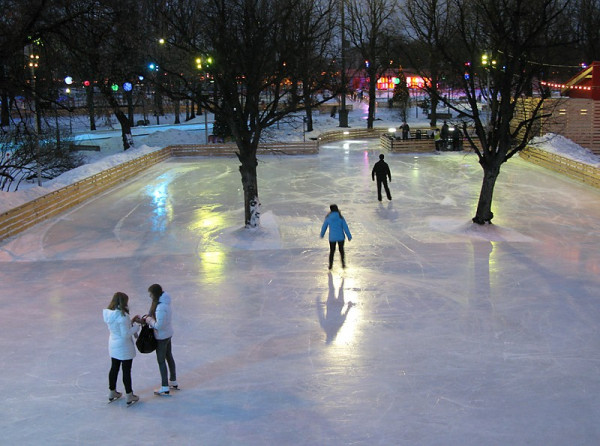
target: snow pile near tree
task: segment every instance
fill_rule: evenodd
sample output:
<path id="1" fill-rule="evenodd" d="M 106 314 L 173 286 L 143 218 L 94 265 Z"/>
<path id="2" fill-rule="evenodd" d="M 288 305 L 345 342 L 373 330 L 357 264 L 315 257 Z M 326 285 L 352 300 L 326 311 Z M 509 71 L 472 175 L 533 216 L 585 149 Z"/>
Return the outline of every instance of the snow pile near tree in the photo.
<path id="1" fill-rule="evenodd" d="M 273 250 L 282 248 L 281 236 L 279 229 L 279 224 L 274 214 L 270 211 L 260 215 L 260 227 L 246 229 L 238 226 L 225 229 L 224 232 L 217 237 L 218 242 L 236 249 L 245 250 Z"/>
<path id="2" fill-rule="evenodd" d="M 600 158 L 589 150 L 580 146 L 577 144 L 561 135 L 549 133 L 539 137 L 533 138 L 529 145 L 540 149 L 549 152 L 586 164 L 594 166 L 600 166 Z"/>

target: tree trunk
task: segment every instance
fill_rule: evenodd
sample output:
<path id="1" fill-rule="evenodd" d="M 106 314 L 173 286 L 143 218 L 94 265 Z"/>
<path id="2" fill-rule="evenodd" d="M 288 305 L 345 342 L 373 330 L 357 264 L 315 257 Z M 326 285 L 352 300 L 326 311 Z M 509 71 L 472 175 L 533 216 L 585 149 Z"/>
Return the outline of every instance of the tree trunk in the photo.
<path id="1" fill-rule="evenodd" d="M 9 126 L 10 122 L 9 100 L 9 96 L 7 90 L 2 90 L 1 101 L 0 126 Z"/>
<path id="2" fill-rule="evenodd" d="M 312 132 L 313 130 L 313 126 L 312 107 L 307 105 L 306 110 L 306 131 L 308 132 Z"/>
<path id="3" fill-rule="evenodd" d="M 175 117 L 174 124 L 180 124 L 180 100 L 175 100 L 174 103 L 174 109 Z"/>
<path id="4" fill-rule="evenodd" d="M 96 128 L 95 120 L 94 97 L 93 86 L 91 85 L 86 88 L 86 99 L 89 117 L 90 123 L 90 130 L 95 132 Z"/>
<path id="5" fill-rule="evenodd" d="M 130 121 L 126 115 L 120 110 L 115 110 L 115 114 L 121 126 L 123 144 L 124 150 L 126 150 L 134 145 L 133 140 Z"/>
<path id="6" fill-rule="evenodd" d="M 259 226 L 260 210 L 260 203 L 258 197 L 257 167 L 258 163 L 256 157 L 256 149 L 244 150 L 237 154 L 241 164 L 239 168 L 241 175 L 244 194 L 245 224 L 246 228 L 253 228 Z M 251 152 L 250 154 L 243 156 L 240 154 L 244 152 Z"/>
<path id="7" fill-rule="evenodd" d="M 375 72 L 369 72 L 369 104 L 368 111 L 367 128 L 372 130 L 375 117 L 376 99 L 376 83 L 377 81 Z"/>
<path id="8" fill-rule="evenodd" d="M 130 91 L 125 92 L 125 95 L 127 103 L 128 115 L 129 123 L 130 127 L 134 127 L 134 116 L 133 95 L 131 89 Z"/>
<path id="9" fill-rule="evenodd" d="M 493 214 L 491 210 L 494 189 L 497 177 L 499 173 L 499 167 L 489 167 L 482 165 L 484 172 L 484 176 L 480 193 L 476 214 L 472 221 L 475 223 L 482 225 L 486 223 L 490 223 L 493 218 Z"/>
<path id="10" fill-rule="evenodd" d="M 121 111 L 119 104 L 112 91 L 107 88 L 103 88 L 101 91 L 108 102 L 113 111 L 121 126 L 121 131 L 124 151 L 133 146 L 133 141 L 131 128 L 131 124 L 126 114 Z"/>
<path id="11" fill-rule="evenodd" d="M 438 103 L 437 90 L 435 93 L 430 96 L 431 102 L 431 110 L 430 127 L 434 128 L 437 124 L 437 109 Z"/>

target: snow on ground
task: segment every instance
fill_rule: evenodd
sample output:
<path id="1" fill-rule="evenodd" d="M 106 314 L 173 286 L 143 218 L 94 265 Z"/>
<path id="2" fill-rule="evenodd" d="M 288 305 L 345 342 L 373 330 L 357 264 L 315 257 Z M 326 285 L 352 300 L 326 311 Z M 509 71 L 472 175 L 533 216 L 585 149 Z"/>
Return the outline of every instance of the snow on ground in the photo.
<path id="1" fill-rule="evenodd" d="M 600 159 L 597 155 L 575 143 L 571 140 L 561 135 L 550 133 L 542 136 L 533 138 L 530 145 L 555 154 L 586 164 L 596 166 L 600 166 Z"/>

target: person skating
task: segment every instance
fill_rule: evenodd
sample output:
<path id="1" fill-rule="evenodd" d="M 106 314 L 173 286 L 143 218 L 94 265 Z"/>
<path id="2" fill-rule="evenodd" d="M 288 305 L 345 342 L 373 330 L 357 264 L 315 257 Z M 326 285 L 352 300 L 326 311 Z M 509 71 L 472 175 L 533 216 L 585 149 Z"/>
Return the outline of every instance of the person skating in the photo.
<path id="1" fill-rule="evenodd" d="M 377 181 L 377 195 L 378 201 L 382 201 L 382 197 L 381 190 L 383 185 L 388 200 L 392 200 L 392 199 L 388 184 L 388 177 L 391 183 L 391 172 L 388 165 L 384 160 L 384 155 L 380 153 L 378 162 L 376 162 L 372 170 L 372 179 L 374 182 L 376 177 Z"/>
<path id="2" fill-rule="evenodd" d="M 109 341 L 109 354 L 111 358 L 111 368 L 109 372 L 109 402 L 113 402 L 121 397 L 122 393 L 117 391 L 116 387 L 119 370 L 122 368 L 122 378 L 126 393 L 126 404 L 130 405 L 138 401 L 139 397 L 133 393 L 131 375 L 132 361 L 136 354 L 133 336 L 136 336 L 139 328 L 140 317 L 136 315 L 132 320 L 129 316 L 128 297 L 125 293 L 120 292 L 116 292 L 107 308 L 103 310 L 103 318 L 108 327 L 110 332 Z"/>
<path id="3" fill-rule="evenodd" d="M 148 289 L 149 295 L 152 300 L 151 308 L 148 315 L 143 318 L 144 322 L 154 329 L 154 334 L 157 341 L 156 356 L 161 376 L 161 387 L 153 393 L 156 395 L 170 395 L 170 389 L 178 389 L 178 385 L 176 375 L 176 365 L 172 353 L 172 348 L 171 339 L 173 335 L 171 297 L 165 292 L 159 284 L 153 284 Z"/>
<path id="4" fill-rule="evenodd" d="M 332 268 L 336 245 L 338 246 L 341 258 L 342 266 L 345 269 L 345 256 L 344 245 L 346 237 L 351 241 L 352 237 L 348 226 L 345 219 L 341 214 L 337 205 L 333 203 L 330 207 L 330 211 L 327 215 L 322 226 L 320 237 L 323 238 L 328 228 L 329 228 L 329 242 L 330 246 L 329 261 L 329 269 Z"/>

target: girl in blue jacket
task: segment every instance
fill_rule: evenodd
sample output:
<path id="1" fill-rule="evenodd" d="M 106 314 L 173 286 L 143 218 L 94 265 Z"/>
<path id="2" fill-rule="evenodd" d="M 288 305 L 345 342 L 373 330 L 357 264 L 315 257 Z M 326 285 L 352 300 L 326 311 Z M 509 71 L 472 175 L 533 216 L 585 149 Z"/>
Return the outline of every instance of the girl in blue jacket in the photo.
<path id="1" fill-rule="evenodd" d="M 336 204 L 332 204 L 330 207 L 330 213 L 326 216 L 321 230 L 320 237 L 323 238 L 329 226 L 329 241 L 330 245 L 329 262 L 329 269 L 333 268 L 332 267 L 336 244 L 338 245 L 342 263 L 342 267 L 345 268 L 345 261 L 344 244 L 346 236 L 350 242 L 352 237 L 347 224 L 344 218 L 341 214 Z"/>

